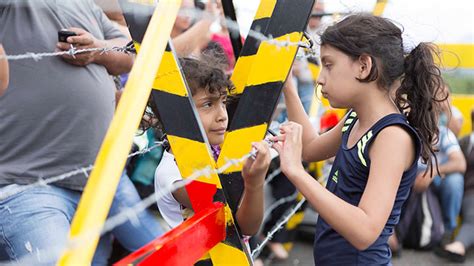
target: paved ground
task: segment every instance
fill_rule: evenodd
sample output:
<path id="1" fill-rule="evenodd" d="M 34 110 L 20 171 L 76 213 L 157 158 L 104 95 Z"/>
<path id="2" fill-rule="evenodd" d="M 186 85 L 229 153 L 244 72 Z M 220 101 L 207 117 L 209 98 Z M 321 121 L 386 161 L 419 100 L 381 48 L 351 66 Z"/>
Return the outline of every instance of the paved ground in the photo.
<path id="1" fill-rule="evenodd" d="M 282 261 L 273 260 L 269 259 L 265 261 L 265 266 L 274 265 L 314 265 L 313 258 L 313 251 L 312 247 L 313 243 L 314 228 L 315 224 L 314 223 L 317 219 L 317 214 L 308 207 L 305 212 L 305 216 L 300 226 L 300 233 L 297 241 L 295 242 L 293 250 L 291 251 L 289 259 Z M 427 265 L 450 265 L 449 262 L 437 257 L 433 252 L 425 251 L 403 250 L 400 258 L 391 259 L 394 266 L 409 265 L 418 265 L 422 266 Z M 474 265 L 474 248 L 469 250 L 467 258 L 463 265 Z"/>
<path id="2" fill-rule="evenodd" d="M 295 246 L 290 254 L 290 258 L 284 261 L 278 261 L 274 260 L 265 262 L 265 265 L 314 265 L 312 251 L 312 243 L 307 240 L 300 240 L 295 243 Z M 409 250 L 403 250 L 401 258 L 397 258 L 392 260 L 393 266 L 404 265 L 451 265 L 447 262 L 439 258 L 431 252 L 424 252 Z M 471 250 L 468 254 L 467 261 L 462 265 L 474 265 L 474 250 Z"/>

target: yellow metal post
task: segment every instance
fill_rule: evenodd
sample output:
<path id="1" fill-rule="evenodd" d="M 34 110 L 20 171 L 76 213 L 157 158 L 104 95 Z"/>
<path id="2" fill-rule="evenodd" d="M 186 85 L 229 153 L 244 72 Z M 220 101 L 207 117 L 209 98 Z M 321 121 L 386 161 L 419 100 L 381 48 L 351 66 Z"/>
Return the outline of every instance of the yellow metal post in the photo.
<path id="1" fill-rule="evenodd" d="M 373 15 L 377 16 L 381 16 L 383 13 L 385 9 L 386 5 L 388 1 L 389 0 L 377 0 L 376 4 L 373 11 Z"/>
<path id="2" fill-rule="evenodd" d="M 441 53 L 441 63 L 442 67 L 459 68 L 470 68 L 470 69 L 474 68 L 474 44 L 469 43 L 463 44 L 453 44 L 437 43 Z"/>
<path id="3" fill-rule="evenodd" d="M 83 243 L 68 247 L 58 262 L 59 265 L 90 265 L 96 247 L 100 236 L 96 229 L 103 226 L 114 196 L 126 159 L 131 147 L 134 135 L 141 119 L 142 113 L 146 105 L 152 86 L 182 0 L 160 0 L 152 18 L 141 46 L 141 51 L 137 57 L 115 115 L 112 121 L 96 160 L 94 169 L 85 188 L 71 226 L 70 239 L 87 240 Z"/>

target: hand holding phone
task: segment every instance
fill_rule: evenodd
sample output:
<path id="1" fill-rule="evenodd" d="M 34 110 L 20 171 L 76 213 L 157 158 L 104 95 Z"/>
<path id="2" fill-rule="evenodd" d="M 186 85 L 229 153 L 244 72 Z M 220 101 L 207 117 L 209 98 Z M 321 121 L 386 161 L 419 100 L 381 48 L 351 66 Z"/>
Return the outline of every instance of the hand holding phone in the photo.
<path id="1" fill-rule="evenodd" d="M 61 42 L 67 42 L 67 38 L 73 36 L 77 36 L 77 34 L 75 32 L 63 29 L 62 28 L 59 32 L 58 30 L 58 41 Z"/>
<path id="2" fill-rule="evenodd" d="M 69 51 L 72 45 L 77 50 L 97 48 L 101 48 L 105 46 L 103 41 L 96 39 L 92 34 L 81 28 L 74 28 L 72 27 L 67 29 L 61 29 L 58 33 L 58 38 L 59 42 L 55 45 L 59 51 Z M 76 55 L 65 54 L 61 57 L 67 62 L 74 65 L 83 66 L 87 65 L 94 62 L 99 57 L 100 53 L 99 51 L 94 51 L 86 52 L 84 51 Z"/>

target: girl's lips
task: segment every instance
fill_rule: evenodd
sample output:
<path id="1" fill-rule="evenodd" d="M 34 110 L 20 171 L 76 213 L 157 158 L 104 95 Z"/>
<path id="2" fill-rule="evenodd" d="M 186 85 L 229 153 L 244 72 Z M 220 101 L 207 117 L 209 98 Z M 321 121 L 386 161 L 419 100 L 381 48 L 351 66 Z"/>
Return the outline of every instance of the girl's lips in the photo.
<path id="1" fill-rule="evenodd" d="M 225 134 L 226 130 L 226 128 L 219 128 L 221 129 L 216 129 L 210 131 L 217 134 Z"/>

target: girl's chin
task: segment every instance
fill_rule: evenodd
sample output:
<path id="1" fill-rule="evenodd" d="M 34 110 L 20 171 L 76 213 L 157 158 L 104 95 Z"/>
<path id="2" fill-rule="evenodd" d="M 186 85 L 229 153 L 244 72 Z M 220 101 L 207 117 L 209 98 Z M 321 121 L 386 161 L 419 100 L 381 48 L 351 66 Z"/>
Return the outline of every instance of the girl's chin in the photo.
<path id="1" fill-rule="evenodd" d="M 214 146 L 221 145 L 223 143 L 224 139 L 224 138 L 220 139 L 216 139 L 218 140 L 212 139 L 213 140 L 209 139 L 209 141 L 210 145 Z"/>
<path id="2" fill-rule="evenodd" d="M 329 101 L 329 105 L 333 108 L 340 109 L 345 109 L 348 107 L 342 104 L 331 101 Z"/>

